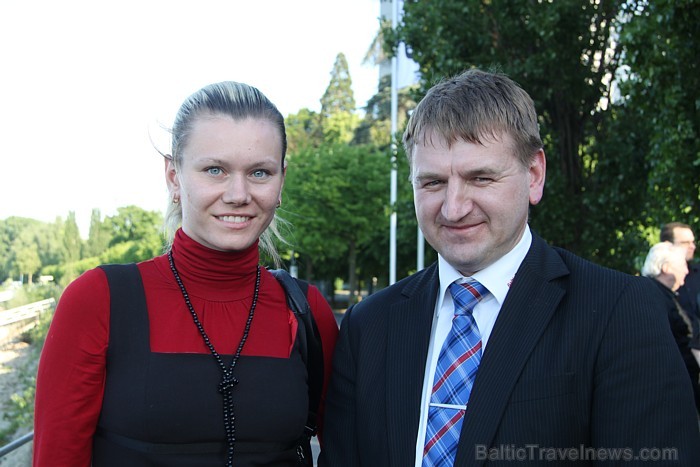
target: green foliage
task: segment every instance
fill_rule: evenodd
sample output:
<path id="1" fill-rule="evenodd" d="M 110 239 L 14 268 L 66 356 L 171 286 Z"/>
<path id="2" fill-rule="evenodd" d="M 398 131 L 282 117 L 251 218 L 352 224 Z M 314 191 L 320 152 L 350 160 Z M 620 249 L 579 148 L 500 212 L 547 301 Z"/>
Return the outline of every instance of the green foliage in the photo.
<path id="1" fill-rule="evenodd" d="M 285 118 L 285 122 L 288 145 L 288 153 L 293 154 L 302 148 L 317 146 L 322 140 L 322 132 L 320 115 L 308 109 L 302 109 L 296 114 L 291 114 Z"/>
<path id="2" fill-rule="evenodd" d="M 10 423 L 5 429 L 0 430 L 0 445 L 4 445 L 10 442 L 15 432 L 20 428 L 30 428 L 33 424 L 33 414 L 35 394 L 35 377 L 29 377 L 24 380 L 24 385 L 25 389 L 19 393 L 15 393 L 10 396 L 9 406 L 3 414 L 3 419 Z"/>
<path id="3" fill-rule="evenodd" d="M 321 99 L 321 114 L 323 119 L 327 119 L 334 115 L 341 114 L 350 114 L 354 113 L 356 108 L 352 86 L 352 82 L 346 57 L 343 53 L 339 53 L 336 58 L 331 74 L 331 79 L 329 84 Z"/>
<path id="4" fill-rule="evenodd" d="M 109 224 L 103 221 L 100 210 L 98 209 L 93 209 L 91 216 L 91 221 L 89 231 L 89 236 L 87 242 L 85 243 L 84 254 L 85 257 L 94 257 L 99 255 L 107 249 L 112 240 L 112 231 Z"/>
<path id="5" fill-rule="evenodd" d="M 52 319 L 53 313 L 48 311 L 39 315 L 36 325 L 22 335 L 20 340 L 30 345 L 30 355 L 26 360 L 27 364 L 14 370 L 15 374 L 19 379 L 19 383 L 24 389 L 19 392 L 12 394 L 3 414 L 3 419 L 10 423 L 4 430 L 0 430 L 0 446 L 10 442 L 13 435 L 20 429 L 31 429 L 33 424 L 36 378 L 36 365 Z M 44 294 L 52 288 L 44 287 Z M 33 299 L 23 305 L 38 300 Z M 51 296 L 57 299 L 59 294 Z M 55 287 L 52 292 L 56 292 Z"/>
<path id="6" fill-rule="evenodd" d="M 620 107 L 626 118 L 634 119 L 638 126 L 633 142 L 648 169 L 647 185 L 648 210 L 656 225 L 673 220 L 689 223 L 698 231 L 700 227 L 699 197 L 700 163 L 700 99 L 697 94 L 700 87 L 700 69 L 697 58 L 699 43 L 700 0 L 655 0 L 629 10 L 629 23 L 619 39 L 629 68 L 620 85 L 623 98 Z"/>
<path id="7" fill-rule="evenodd" d="M 90 236 L 83 248 L 83 242 L 79 235 L 74 213 L 70 212 L 66 222 L 59 218 L 53 223 L 43 223 L 37 220 L 13 217 L 0 221 L 0 281 L 4 282 L 7 278 L 18 278 L 24 275 L 30 284 L 35 273 L 53 276 L 55 282 L 61 286 L 65 286 L 83 272 L 104 263 L 122 263 L 142 261 L 162 253 L 165 243 L 161 230 L 163 216 L 158 212 L 144 210 L 135 206 L 128 206 L 119 209 L 116 215 L 101 220 L 99 210 L 94 210 L 91 222 Z"/>
<path id="8" fill-rule="evenodd" d="M 357 254 L 375 238 L 378 229 L 387 229 L 388 180 L 390 167 L 389 158 L 371 146 L 353 146 L 338 144 L 329 144 L 314 148 L 306 148 L 290 156 L 285 187 L 285 200 L 283 205 L 288 213 L 287 217 L 294 227 L 294 235 L 291 241 L 307 276 L 311 274 L 329 280 L 337 276 L 348 277 L 352 283 L 356 270 L 352 265 L 356 262 Z M 349 268 L 346 276 L 343 266 Z"/>
<path id="9" fill-rule="evenodd" d="M 18 279 L 20 274 L 24 273 L 33 274 L 37 272 L 38 268 L 28 271 L 25 262 L 23 266 L 16 263 L 17 253 L 16 249 L 23 250 L 27 248 L 32 248 L 34 242 L 36 238 L 36 234 L 41 226 L 41 222 L 33 219 L 18 217 L 10 217 L 4 220 L 0 220 L 0 282 L 4 282 L 8 278 L 12 277 Z M 20 251 L 20 263 L 24 253 Z M 26 269 L 20 272 L 19 269 Z"/>
<path id="10" fill-rule="evenodd" d="M 117 244 L 132 241 L 145 241 L 151 244 L 158 242 L 161 235 L 157 227 L 163 224 L 163 219 L 161 214 L 156 211 L 148 211 L 136 206 L 128 206 L 119 208 L 116 215 L 107 217 L 105 223 L 111 231 L 111 239 L 108 246 L 113 246 Z"/>
<path id="11" fill-rule="evenodd" d="M 65 261 L 70 262 L 78 261 L 81 257 L 82 247 L 82 240 L 80 236 L 79 229 L 76 221 L 75 212 L 70 211 L 64 226 L 63 235 L 63 240 L 66 252 Z"/>
<path id="12" fill-rule="evenodd" d="M 365 117 L 355 131 L 354 144 L 373 144 L 381 148 L 389 148 L 391 141 L 391 76 L 387 75 L 380 79 L 377 93 L 369 99 L 365 108 Z M 413 96 L 416 86 L 399 89 L 397 95 L 397 128 L 403 128 L 408 118 L 409 111 L 415 107 L 416 103 Z M 401 135 L 397 135 L 397 141 L 401 141 Z"/>

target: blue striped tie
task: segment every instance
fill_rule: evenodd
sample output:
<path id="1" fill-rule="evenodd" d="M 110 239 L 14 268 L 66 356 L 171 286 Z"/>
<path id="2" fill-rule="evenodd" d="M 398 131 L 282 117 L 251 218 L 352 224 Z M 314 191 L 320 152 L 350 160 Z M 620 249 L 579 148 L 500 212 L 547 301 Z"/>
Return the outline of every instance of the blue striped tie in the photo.
<path id="1" fill-rule="evenodd" d="M 489 291 L 475 279 L 462 284 L 453 283 L 448 287 L 454 301 L 455 313 L 451 330 L 444 343 L 438 359 L 430 403 L 422 467 L 453 466 L 459 440 L 462 424 L 470 394 L 482 355 L 480 334 L 471 312 L 477 304 Z"/>

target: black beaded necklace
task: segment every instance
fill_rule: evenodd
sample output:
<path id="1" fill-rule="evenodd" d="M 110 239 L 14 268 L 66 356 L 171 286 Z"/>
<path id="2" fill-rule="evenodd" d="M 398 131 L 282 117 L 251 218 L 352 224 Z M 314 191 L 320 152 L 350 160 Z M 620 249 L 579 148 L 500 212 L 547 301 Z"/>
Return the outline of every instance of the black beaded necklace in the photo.
<path id="1" fill-rule="evenodd" d="M 222 379 L 218 389 L 223 397 L 223 413 L 228 447 L 226 467 L 232 467 L 235 438 L 235 422 L 233 398 L 233 389 L 238 382 L 234 375 L 233 371 L 248 337 L 258 298 L 261 273 L 261 267 L 257 266 L 255 286 L 252 303 L 241 340 L 231 362 L 230 367 L 227 368 L 221 357 L 214 347 L 204 329 L 192 305 L 188 294 L 176 268 L 173 258 L 172 251 L 168 251 L 168 257 L 171 269 L 195 324 L 199 331 L 204 341 L 222 372 Z"/>

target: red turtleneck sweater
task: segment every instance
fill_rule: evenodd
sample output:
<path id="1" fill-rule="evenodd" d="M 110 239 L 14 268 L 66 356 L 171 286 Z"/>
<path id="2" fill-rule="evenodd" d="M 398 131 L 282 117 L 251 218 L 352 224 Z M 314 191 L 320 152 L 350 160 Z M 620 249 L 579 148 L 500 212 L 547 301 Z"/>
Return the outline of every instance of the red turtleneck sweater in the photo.
<path id="1" fill-rule="evenodd" d="M 109 289 L 104 272 L 98 268 L 86 272 L 66 288 L 59 302 L 42 352 L 37 379 L 35 410 L 34 466 L 73 467 L 90 465 L 92 438 L 101 409 L 105 377 L 105 357 L 108 344 L 110 304 Z M 242 252 L 222 252 L 209 249 L 196 242 L 179 230 L 176 235 L 172 250 L 176 267 L 200 321 L 219 354 L 233 354 L 241 338 L 252 300 L 259 257 L 257 244 Z M 148 311 L 151 351 L 161 353 L 209 353 L 186 305 L 169 265 L 167 256 L 163 255 L 138 264 L 144 287 Z M 242 355 L 286 358 L 290 355 L 297 329 L 296 319 L 287 307 L 283 290 L 271 273 L 262 270 L 258 305 Z M 323 341 L 326 383 L 331 371 L 331 357 L 338 331 L 335 319 L 329 306 L 317 289 L 310 285 L 307 296 Z"/>

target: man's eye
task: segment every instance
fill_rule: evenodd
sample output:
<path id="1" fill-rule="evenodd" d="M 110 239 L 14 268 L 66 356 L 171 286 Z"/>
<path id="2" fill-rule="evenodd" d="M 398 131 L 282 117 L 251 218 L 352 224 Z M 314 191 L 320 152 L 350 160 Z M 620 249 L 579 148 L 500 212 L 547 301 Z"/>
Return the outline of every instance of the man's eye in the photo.
<path id="1" fill-rule="evenodd" d="M 206 172 L 211 175 L 216 176 L 220 175 L 224 172 L 223 171 L 220 167 L 210 167 L 206 169 Z"/>
<path id="2" fill-rule="evenodd" d="M 262 170 L 257 170 L 252 173 L 252 176 L 255 178 L 263 178 L 270 174 L 266 171 L 261 169 Z"/>
<path id="3" fill-rule="evenodd" d="M 485 184 L 489 183 L 494 180 L 493 179 L 485 177 L 475 177 L 474 180 L 476 183 L 481 184 Z"/>

